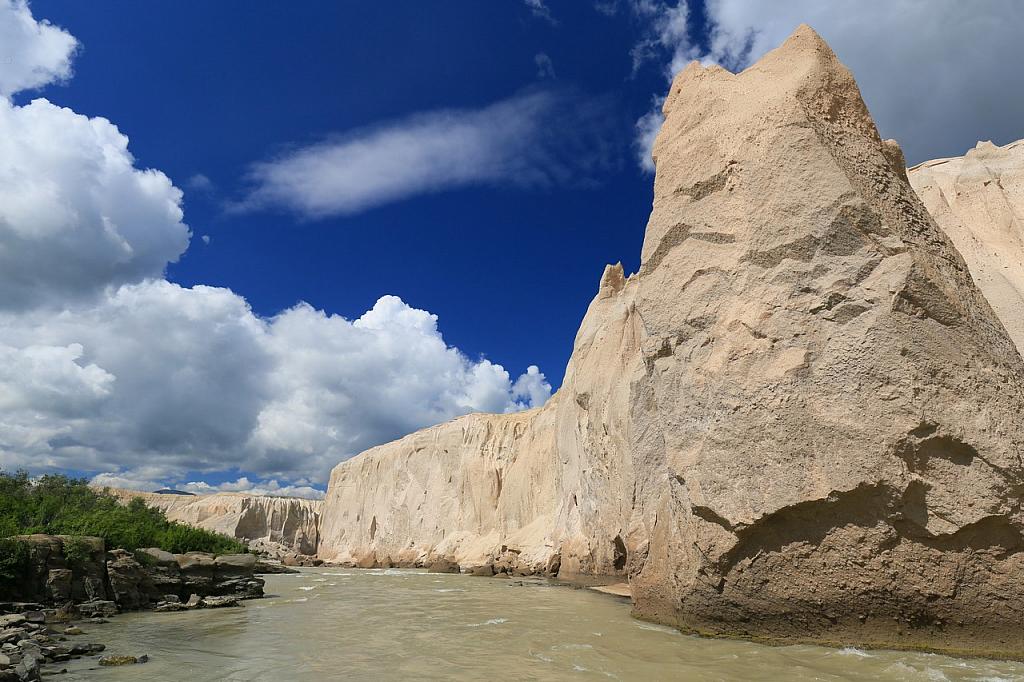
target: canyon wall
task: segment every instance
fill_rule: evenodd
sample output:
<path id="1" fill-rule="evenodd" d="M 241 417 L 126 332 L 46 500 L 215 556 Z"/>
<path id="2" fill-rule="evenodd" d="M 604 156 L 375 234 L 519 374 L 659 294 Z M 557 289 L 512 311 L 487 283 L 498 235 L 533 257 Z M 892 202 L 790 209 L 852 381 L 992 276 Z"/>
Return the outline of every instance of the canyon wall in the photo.
<path id="1" fill-rule="evenodd" d="M 470 414 L 369 450 L 333 469 L 326 500 L 319 557 L 329 560 L 384 564 L 413 565 L 437 557 L 451 558 L 466 566 L 504 565 L 509 571 L 613 574 L 625 571 L 624 537 L 632 505 L 632 466 L 628 456 L 627 413 L 630 385 L 640 370 L 641 323 L 635 312 L 636 278 L 625 280 L 621 265 L 607 267 L 579 331 L 562 387 L 543 408 L 508 415 Z"/>
<path id="2" fill-rule="evenodd" d="M 961 157 L 933 160 L 918 165 L 908 170 L 910 182 L 931 214 L 965 259 L 975 282 L 985 295 L 1020 351 L 1024 353 L 1024 139 L 1001 147 L 984 141 Z"/>
<path id="3" fill-rule="evenodd" d="M 295 498 L 266 496 L 224 492 L 206 495 L 186 495 L 153 493 L 107 488 L 107 492 L 117 497 L 126 503 L 136 497 L 141 498 L 150 506 L 163 510 L 169 520 L 177 521 L 255 543 L 255 548 L 269 550 L 273 553 L 288 551 L 309 555 L 316 553 L 320 537 L 320 514 L 322 505 L 320 501 Z"/>
<path id="4" fill-rule="evenodd" d="M 898 145 L 881 140 L 851 75 L 814 31 L 803 25 L 786 43 L 740 74 L 693 63 L 676 77 L 664 105 L 665 121 L 656 141 L 654 201 L 638 273 L 626 279 L 620 267 L 608 267 L 578 334 L 563 386 L 544 408 L 512 415 L 469 415 L 375 448 L 335 467 L 325 502 L 320 557 L 366 565 L 411 565 L 441 556 L 488 571 L 623 574 L 629 577 L 636 615 L 694 632 L 765 639 L 911 647 L 1024 656 L 1023 552 L 1024 362 L 958 253 L 911 188 Z"/>

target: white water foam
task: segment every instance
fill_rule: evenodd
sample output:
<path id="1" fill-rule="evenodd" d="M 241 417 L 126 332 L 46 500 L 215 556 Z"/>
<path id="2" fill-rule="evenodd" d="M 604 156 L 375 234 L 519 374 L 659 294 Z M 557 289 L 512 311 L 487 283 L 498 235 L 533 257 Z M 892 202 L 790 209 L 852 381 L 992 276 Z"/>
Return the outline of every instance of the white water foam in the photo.
<path id="1" fill-rule="evenodd" d="M 483 623 L 467 624 L 466 627 L 479 627 L 489 625 L 495 625 L 502 624 L 508 622 L 506 618 L 494 618 L 496 619 L 491 619 L 484 622 Z"/>
<path id="2" fill-rule="evenodd" d="M 669 627 L 651 623 L 637 622 L 636 625 L 639 629 L 675 635 L 681 635 L 680 631 Z"/>

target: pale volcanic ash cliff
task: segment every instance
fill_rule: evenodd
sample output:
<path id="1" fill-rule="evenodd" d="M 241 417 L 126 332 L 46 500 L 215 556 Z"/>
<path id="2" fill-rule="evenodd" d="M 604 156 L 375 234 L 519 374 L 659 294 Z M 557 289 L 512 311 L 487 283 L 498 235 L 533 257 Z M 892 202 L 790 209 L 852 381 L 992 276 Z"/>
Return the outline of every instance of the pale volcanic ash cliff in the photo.
<path id="1" fill-rule="evenodd" d="M 656 188 L 638 273 L 626 279 L 618 266 L 607 269 L 577 337 L 562 388 L 544 408 L 514 415 L 469 415 L 367 451 L 333 470 L 321 527 L 320 557 L 367 565 L 414 564 L 441 557 L 490 571 L 622 574 L 629 579 L 637 615 L 692 631 L 782 641 L 806 640 L 1024 655 L 1024 550 L 1021 493 L 1024 486 L 1024 362 L 949 239 L 936 225 L 908 182 L 898 145 L 881 140 L 852 77 L 818 35 L 804 25 L 781 47 L 739 75 L 693 63 L 676 77 L 664 106 L 666 120 L 655 144 Z"/>
<path id="2" fill-rule="evenodd" d="M 1001 147 L 983 141 L 962 157 L 933 160 L 917 165 L 908 171 L 910 182 L 938 224 L 946 233 L 966 260 L 973 278 L 1020 350 L 1024 353 L 1024 139 Z"/>
<path id="3" fill-rule="evenodd" d="M 126 503 L 134 498 L 141 498 L 149 506 L 161 509 L 169 520 L 180 522 L 257 544 L 258 548 L 277 554 L 289 551 L 304 555 L 316 554 L 319 538 L 321 502 L 316 500 L 225 492 L 203 495 L 162 494 L 106 488 L 106 492 L 117 497 Z"/>
<path id="4" fill-rule="evenodd" d="M 609 266 L 579 330 L 562 388 L 543 408 L 509 415 L 471 414 L 375 448 L 336 467 L 330 479 L 322 528 L 320 558 L 366 564 L 409 565 L 448 556 L 466 567 L 496 565 L 511 572 L 546 572 L 611 574 L 624 572 L 626 556 L 624 537 L 633 506 L 633 474 L 627 422 L 631 385 L 642 373 L 640 350 L 643 331 L 635 310 L 637 279 L 624 280 L 622 266 Z"/>

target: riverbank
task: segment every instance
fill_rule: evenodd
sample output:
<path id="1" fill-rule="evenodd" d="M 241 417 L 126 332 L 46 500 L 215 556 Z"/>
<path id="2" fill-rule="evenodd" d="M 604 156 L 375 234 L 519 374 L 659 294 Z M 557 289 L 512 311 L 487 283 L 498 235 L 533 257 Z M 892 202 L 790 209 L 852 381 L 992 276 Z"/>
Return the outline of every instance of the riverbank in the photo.
<path id="1" fill-rule="evenodd" d="M 0 682 L 22 682 L 40 679 L 42 666 L 54 664 L 99 654 L 104 651 L 106 645 L 85 641 L 80 637 L 86 633 L 82 629 L 63 617 L 59 619 L 48 618 L 43 606 L 39 604 L 0 602 L 0 678 Z M 98 618 L 93 622 L 106 622 L 103 618 Z"/>
<path id="2" fill-rule="evenodd" d="M 679 679 L 696 680 L 948 680 L 952 682 L 1024 679 L 1024 666 L 1010 662 L 959 659 L 929 654 L 799 646 L 772 647 L 738 641 L 701 639 L 631 618 L 628 602 L 586 589 L 573 589 L 539 578 L 481 580 L 471 576 L 402 569 L 348 569 L 321 567 L 290 575 L 266 575 L 266 597 L 239 608 L 189 613 L 129 613 L 91 627 L 88 635 L 107 644 L 107 653 L 149 654 L 148 664 L 113 670 L 99 667 L 94 658 L 70 662 L 65 680 L 87 682 L 158 679 L 209 682 L 236 680 L 415 679 L 475 680 L 502 677 L 539 680 Z"/>
<path id="3" fill-rule="evenodd" d="M 144 610 L 169 612 L 241 606 L 241 601 L 263 597 L 264 580 L 256 572 L 289 572 L 287 567 L 260 560 L 254 554 L 171 553 L 154 547 L 131 552 L 123 549 L 107 549 L 101 537 L 34 534 L 4 538 L 0 596 L 10 601 L 0 601 L 0 681 L 36 682 L 44 674 L 59 672 L 44 667 L 103 652 L 104 644 L 77 644 L 68 639 L 85 633 L 75 622 L 85 620 L 91 625 L 100 624 L 120 613 Z M 98 662 L 104 665 L 120 665 L 145 661 L 145 656 L 125 655 Z"/>
<path id="4" fill-rule="evenodd" d="M 65 663 L 86 659 L 101 667 L 111 667 L 147 663 L 149 654 L 138 652 L 105 653 L 106 644 L 95 641 L 89 635 L 93 626 L 105 625 L 119 614 L 113 602 L 100 602 L 77 606 L 70 603 L 59 609 L 49 608 L 42 604 L 18 602 L 0 602 L 0 682 L 36 682 L 45 676 L 68 673 Z M 186 603 L 169 595 L 167 600 L 159 604 L 152 612 L 185 611 L 242 606 L 238 596 L 210 596 L 203 598 L 193 594 Z"/>

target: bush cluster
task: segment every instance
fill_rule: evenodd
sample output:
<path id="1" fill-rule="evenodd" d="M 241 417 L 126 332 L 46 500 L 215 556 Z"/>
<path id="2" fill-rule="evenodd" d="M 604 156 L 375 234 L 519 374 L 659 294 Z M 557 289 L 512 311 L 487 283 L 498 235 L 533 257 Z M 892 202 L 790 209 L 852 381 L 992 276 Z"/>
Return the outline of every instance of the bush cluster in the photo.
<path id="1" fill-rule="evenodd" d="M 5 594 L 8 587 L 13 584 L 24 575 L 28 562 L 28 546 L 11 538 L 0 538 L 0 594 Z"/>
<path id="2" fill-rule="evenodd" d="M 31 480 L 25 472 L 11 473 L 0 471 L 0 538 L 9 538 L 14 535 L 40 533 L 59 535 L 96 536 L 103 538 L 108 549 L 119 548 L 131 551 L 154 546 L 173 553 L 196 551 L 219 554 L 245 552 L 245 546 L 234 538 L 168 520 L 161 510 L 146 506 L 141 498 L 134 499 L 127 505 L 120 504 L 113 496 L 89 487 L 86 480 L 59 475 L 48 475 Z M 6 563 L 21 561 L 7 543 L 0 539 L 0 575 L 5 571 L 5 556 L 11 557 Z M 73 542 L 69 550 L 74 554 L 77 550 Z"/>

